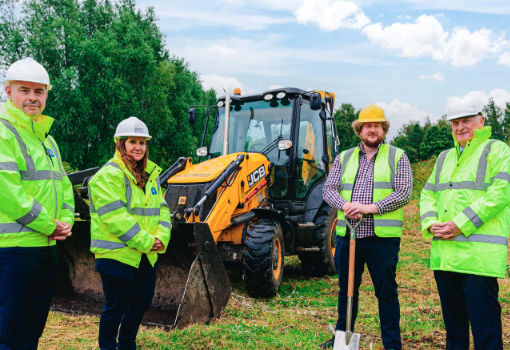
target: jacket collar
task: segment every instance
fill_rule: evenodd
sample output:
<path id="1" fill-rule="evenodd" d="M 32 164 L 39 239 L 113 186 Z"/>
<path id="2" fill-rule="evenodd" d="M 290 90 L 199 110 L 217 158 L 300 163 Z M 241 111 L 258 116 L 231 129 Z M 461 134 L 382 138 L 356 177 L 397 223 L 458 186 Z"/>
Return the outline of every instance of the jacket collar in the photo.
<path id="1" fill-rule="evenodd" d="M 489 126 L 485 126 L 477 130 L 476 128 L 474 131 L 474 138 L 469 141 L 466 144 L 463 152 L 469 149 L 473 150 L 477 148 L 480 144 L 487 140 L 491 137 L 491 127 Z M 452 131 L 452 136 L 454 140 L 455 146 L 457 153 L 457 155 L 460 155 L 460 146 L 458 142 L 455 138 Z"/>
<path id="2" fill-rule="evenodd" d="M 15 106 L 10 99 L 2 104 L 2 105 L 7 113 L 0 113 L 0 118 L 5 119 L 14 124 L 20 128 L 30 132 L 34 134 L 39 140 L 44 141 L 47 137 L 54 121 L 54 119 L 50 117 L 45 115 L 41 115 L 36 119 L 34 119 L 29 116 L 20 109 Z"/>

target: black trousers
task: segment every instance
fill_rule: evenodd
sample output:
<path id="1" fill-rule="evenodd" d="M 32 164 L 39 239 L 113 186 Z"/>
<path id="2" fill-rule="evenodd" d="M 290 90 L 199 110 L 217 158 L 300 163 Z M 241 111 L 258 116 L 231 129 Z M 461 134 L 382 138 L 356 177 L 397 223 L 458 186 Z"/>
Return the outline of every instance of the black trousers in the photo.
<path id="1" fill-rule="evenodd" d="M 58 261 L 56 245 L 51 247 L 32 247 L 0 248 L 0 350 L 27 350 L 37 349 L 39 339 L 44 329 L 47 318 L 52 297 L 55 289 Z"/>
<path id="2" fill-rule="evenodd" d="M 400 238 L 390 238 L 370 237 L 356 240 L 356 250 L 354 275 L 353 319 L 352 328 L 357 317 L 359 290 L 365 263 L 369 271 L 374 287 L 378 303 L 382 342 L 385 349 L 401 349 L 400 320 L 400 311 L 396 279 L 396 268 L 398 261 L 398 255 L 400 247 Z M 337 242 L 335 254 L 335 262 L 339 276 L 338 317 L 336 329 L 346 331 L 346 316 L 349 254 L 349 238 L 337 236 Z"/>
<path id="3" fill-rule="evenodd" d="M 102 281 L 105 298 L 105 304 L 100 318 L 99 335 L 99 345 L 101 350 L 136 350 L 136 337 L 145 312 L 149 309 L 154 295 L 156 276 L 156 269 L 152 268 L 144 256 L 138 269 L 135 274 L 134 279 L 130 279 L 113 276 L 103 272 L 100 273 Z"/>
<path id="4" fill-rule="evenodd" d="M 469 350 L 469 325 L 471 325 L 475 348 L 481 350 L 496 350 L 503 349 L 502 340 L 502 332 L 501 309 L 498 299 L 499 286 L 496 278 L 444 271 L 433 271 L 441 302 L 441 306 L 447 334 L 446 345 L 446 350 Z"/>

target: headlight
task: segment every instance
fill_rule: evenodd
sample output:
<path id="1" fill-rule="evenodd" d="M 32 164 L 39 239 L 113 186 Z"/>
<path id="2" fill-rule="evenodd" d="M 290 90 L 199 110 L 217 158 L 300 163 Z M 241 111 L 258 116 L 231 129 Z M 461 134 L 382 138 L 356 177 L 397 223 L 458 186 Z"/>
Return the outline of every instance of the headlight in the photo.
<path id="1" fill-rule="evenodd" d="M 276 98 L 279 99 L 283 99 L 286 95 L 286 93 L 282 91 L 283 92 L 279 92 L 276 94 Z"/>
<path id="2" fill-rule="evenodd" d="M 207 156 L 208 152 L 208 150 L 206 146 L 205 146 L 198 148 L 196 151 L 196 155 L 200 157 L 203 156 Z"/>
<path id="3" fill-rule="evenodd" d="M 274 97 L 274 95 L 269 93 L 267 95 L 266 93 L 263 97 L 263 98 L 265 101 L 269 101 L 273 99 Z"/>
<path id="4" fill-rule="evenodd" d="M 222 108 L 225 104 L 224 100 L 221 100 L 217 102 L 217 107 L 221 108 L 221 106 Z"/>

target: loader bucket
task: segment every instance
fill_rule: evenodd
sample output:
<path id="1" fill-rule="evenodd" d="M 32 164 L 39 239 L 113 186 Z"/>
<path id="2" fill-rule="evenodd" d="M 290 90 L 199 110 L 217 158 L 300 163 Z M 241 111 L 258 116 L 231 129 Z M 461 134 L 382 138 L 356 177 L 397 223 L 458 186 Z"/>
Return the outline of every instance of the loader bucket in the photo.
<path id="1" fill-rule="evenodd" d="M 183 224 L 173 226 L 171 239 L 166 253 L 159 256 L 155 295 L 151 307 L 145 314 L 144 323 L 172 328 L 176 327 L 181 328 L 191 323 L 204 322 L 220 316 L 229 299 L 231 288 L 229 277 L 207 224 L 203 223 Z M 89 223 L 85 221 L 77 221 L 73 229 L 73 235 L 67 240 L 59 243 L 59 255 L 63 266 L 59 274 L 58 293 L 53 302 L 53 309 L 59 311 L 100 314 L 104 301 L 100 276 L 94 269 L 94 257 L 89 251 L 90 240 Z"/>

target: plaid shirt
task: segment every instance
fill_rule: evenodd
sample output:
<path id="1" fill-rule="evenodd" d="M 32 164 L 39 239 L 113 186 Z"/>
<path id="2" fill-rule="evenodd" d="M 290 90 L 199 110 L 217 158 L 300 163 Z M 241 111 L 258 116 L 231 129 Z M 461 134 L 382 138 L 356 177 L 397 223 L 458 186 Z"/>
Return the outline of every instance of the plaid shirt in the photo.
<path id="1" fill-rule="evenodd" d="M 405 153 L 404 153 L 398 163 L 393 185 L 394 192 L 387 197 L 374 203 L 377 206 L 378 214 L 384 214 L 399 209 L 405 205 L 410 201 L 413 185 L 413 179 L 411 167 L 408 159 Z M 381 143 L 372 158 L 368 161 L 363 143 L 360 143 L 359 166 L 358 172 L 352 193 L 352 197 L 351 202 L 358 202 L 364 204 L 372 204 L 373 196 L 373 177 L 375 160 Z M 344 204 L 349 201 L 341 196 L 339 192 L 341 168 L 340 155 L 338 155 L 335 160 L 325 184 L 323 188 L 323 198 L 332 208 L 341 209 Z M 364 219 L 357 229 L 357 238 L 363 238 L 375 236 L 373 214 L 364 215 Z M 348 219 L 352 226 L 357 221 Z"/>

